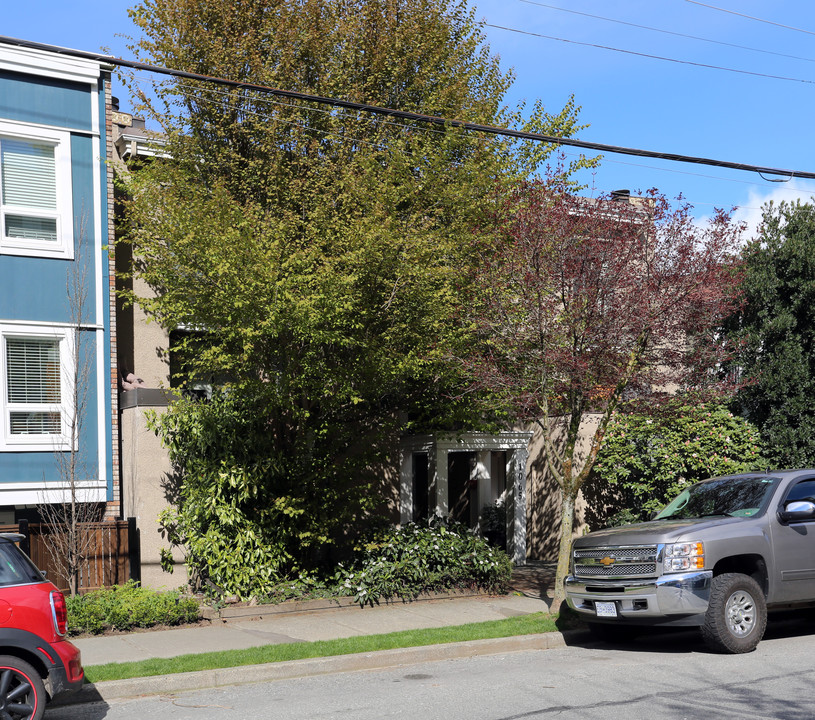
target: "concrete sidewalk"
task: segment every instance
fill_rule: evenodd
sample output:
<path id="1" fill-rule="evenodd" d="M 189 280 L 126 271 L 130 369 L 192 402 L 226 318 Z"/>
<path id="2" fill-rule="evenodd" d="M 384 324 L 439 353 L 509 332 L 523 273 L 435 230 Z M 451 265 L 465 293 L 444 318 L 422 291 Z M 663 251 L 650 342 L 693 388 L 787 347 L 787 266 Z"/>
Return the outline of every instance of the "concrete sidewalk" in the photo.
<path id="1" fill-rule="evenodd" d="M 362 608 L 355 606 L 297 612 L 280 612 L 254 619 L 226 621 L 216 620 L 209 624 L 195 627 L 128 633 L 71 640 L 82 651 L 82 661 L 85 666 L 160 658 L 222 650 L 242 649 L 272 644 L 334 639 L 407 630 L 441 627 L 501 619 L 540 612 L 548 612 L 548 603 L 541 598 L 518 595 L 453 597 L 447 599 L 421 600 L 410 603 L 397 603 Z"/>
<path id="2" fill-rule="evenodd" d="M 455 595 L 406 603 L 398 602 L 363 608 L 355 605 L 331 606 L 326 603 L 287 604 L 272 607 L 240 608 L 228 620 L 216 619 L 200 626 L 77 639 L 72 641 L 81 649 L 83 663 L 86 667 L 108 663 L 164 658 L 222 650 L 243 649 L 273 644 L 335 639 L 405 630 L 441 627 L 494 620 L 549 611 L 548 590 L 553 572 L 550 566 L 528 566 L 513 573 L 513 591 L 507 596 Z M 459 657 L 559 647 L 565 643 L 559 632 L 542 634 L 285 662 L 163 676 L 158 686 L 155 678 L 140 678 L 87 685 L 77 694 L 61 699 L 60 703 L 97 702 L 159 693 L 168 694 L 204 688 L 330 673 L 381 668 Z"/>

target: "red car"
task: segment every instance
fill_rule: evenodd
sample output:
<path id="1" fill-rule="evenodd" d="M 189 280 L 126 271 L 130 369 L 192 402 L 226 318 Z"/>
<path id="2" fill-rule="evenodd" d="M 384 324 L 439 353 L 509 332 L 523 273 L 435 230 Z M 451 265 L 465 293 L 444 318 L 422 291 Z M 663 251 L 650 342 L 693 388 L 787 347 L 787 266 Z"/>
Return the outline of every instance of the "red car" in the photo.
<path id="1" fill-rule="evenodd" d="M 84 680 L 80 651 L 66 639 L 67 609 L 63 593 L 47 580 L 24 553 L 16 545 L 24 536 L 11 533 L 0 533 L 0 718 L 13 718 L 17 720 L 40 720 L 45 710 L 46 701 L 64 693 L 79 689 Z"/>

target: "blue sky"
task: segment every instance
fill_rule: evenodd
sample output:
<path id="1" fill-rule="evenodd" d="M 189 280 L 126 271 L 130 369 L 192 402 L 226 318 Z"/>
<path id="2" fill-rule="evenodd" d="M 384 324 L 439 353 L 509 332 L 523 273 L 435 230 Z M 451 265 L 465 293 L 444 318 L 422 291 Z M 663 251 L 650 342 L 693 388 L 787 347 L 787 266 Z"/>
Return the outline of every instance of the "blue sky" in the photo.
<path id="1" fill-rule="evenodd" d="M 704 0 L 617 0 L 475 0 L 478 16 L 488 23 L 524 32 L 484 27 L 490 47 L 517 76 L 509 101 L 542 99 L 548 109 L 556 113 L 572 94 L 582 107 L 581 120 L 589 125 L 578 137 L 596 142 L 805 171 L 815 171 L 812 130 L 815 101 L 815 4 L 808 0 Z M 815 193 L 815 181 L 769 182 L 752 173 L 608 154 L 597 170 L 581 179 L 596 191 L 658 189 L 672 197 L 682 193 L 703 217 L 717 207 L 739 206 L 738 215 L 753 223 L 766 199 L 808 198 Z M 114 54 L 130 58 L 123 36 L 135 32 L 126 12 L 131 3 L 118 0 L 34 0 L 28 3 L 7 0 L 0 23 L 0 34 L 91 51 L 107 48 Z M 129 105 L 122 89 L 118 88 L 124 110 Z M 727 67 L 740 73 L 689 64 Z M 614 47 L 626 53 L 596 46 Z"/>
<path id="2" fill-rule="evenodd" d="M 815 171 L 812 125 L 815 96 L 815 3 L 805 0 L 705 0 L 705 5 L 684 0 L 619 0 L 613 3 L 597 0 L 479 0 L 478 12 L 488 23 L 569 40 L 684 61 L 679 63 L 486 27 L 491 47 L 518 75 L 515 92 L 530 101 L 539 96 L 553 110 L 563 105 L 572 93 L 582 108 L 581 116 L 590 126 L 579 137 L 597 142 L 803 171 Z M 808 198 L 815 190 L 814 181 L 766 182 L 759 175 L 710 167 L 607 154 L 600 168 L 587 181 L 602 191 L 656 187 L 672 198 L 681 192 L 703 216 L 716 207 L 740 206 L 739 216 L 753 222 L 766 199 Z M 789 81 L 685 64 L 695 63 L 796 79 Z M 712 8 L 716 7 L 801 29 L 792 30 Z M 708 42 L 632 26 L 622 22 L 718 41 Z M 769 53 L 780 53 L 806 59 L 795 59 Z M 545 5 L 586 13 L 580 15 Z M 731 45 L 754 48 L 765 52 L 736 48 Z M 585 16 L 601 16 L 618 22 Z"/>

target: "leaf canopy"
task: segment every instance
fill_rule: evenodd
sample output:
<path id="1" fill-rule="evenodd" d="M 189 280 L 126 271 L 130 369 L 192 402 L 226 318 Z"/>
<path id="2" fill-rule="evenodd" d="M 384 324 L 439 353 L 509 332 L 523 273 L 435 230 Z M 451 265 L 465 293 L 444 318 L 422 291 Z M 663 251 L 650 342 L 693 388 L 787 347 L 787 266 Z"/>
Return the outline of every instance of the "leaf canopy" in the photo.
<path id="1" fill-rule="evenodd" d="M 298 506 L 326 523 L 325 534 L 310 532 L 300 553 L 286 546 L 275 572 L 307 565 L 321 545 L 352 539 L 377 487 L 373 475 L 394 456 L 394 430 L 451 428 L 479 421 L 479 411 L 466 399 L 453 400 L 463 383 L 460 367 L 449 362 L 450 348 L 468 344 L 472 330 L 456 310 L 478 258 L 473 239 L 492 237 L 494 200 L 537 169 L 552 148 L 298 101 L 201 82 L 174 79 L 145 88 L 134 81 L 130 85 L 146 117 L 162 130 L 164 155 L 136 168 L 128 181 L 127 227 L 137 264 L 133 275 L 152 290 L 131 298 L 167 328 L 194 330 L 180 345 L 189 377 L 229 377 L 230 402 L 243 401 L 241 416 L 255 438 L 266 434 L 275 463 L 274 487 L 297 487 L 298 473 L 305 473 L 312 489 Z M 143 35 L 130 46 L 140 60 L 206 75 L 493 125 L 509 125 L 569 136 L 579 129 L 574 102 L 550 115 L 539 102 L 528 112 L 505 104 L 513 73 L 501 70 L 466 2 L 456 0 L 143 0 L 130 13 Z M 185 475 L 180 516 L 167 518 L 168 526 L 189 528 L 206 520 L 227 529 L 215 512 L 195 515 L 222 476 L 249 487 L 238 453 L 200 449 L 212 472 Z M 190 433 L 207 416 L 180 404 L 189 417 L 161 427 L 189 468 Z M 251 500 L 228 492 L 241 514 Z M 319 496 L 320 482 L 335 488 L 358 487 Z M 264 469 L 252 468 L 251 477 L 270 477 Z M 343 502 L 343 513 L 329 511 Z"/>
<path id="2" fill-rule="evenodd" d="M 745 383 L 734 400 L 734 409 L 759 427 L 769 457 L 780 467 L 808 467 L 815 464 L 815 412 L 812 401 L 815 390 L 815 206 L 811 203 L 784 203 L 765 205 L 757 238 L 745 248 L 744 307 L 725 325 L 739 342 L 739 350 L 732 364 L 738 368 Z"/>

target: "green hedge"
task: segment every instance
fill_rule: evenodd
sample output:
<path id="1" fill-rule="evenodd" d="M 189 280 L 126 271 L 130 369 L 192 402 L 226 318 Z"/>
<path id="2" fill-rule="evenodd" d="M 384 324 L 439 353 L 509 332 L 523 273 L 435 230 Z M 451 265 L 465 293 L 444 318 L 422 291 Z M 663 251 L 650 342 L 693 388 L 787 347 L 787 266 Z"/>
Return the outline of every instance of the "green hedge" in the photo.
<path id="1" fill-rule="evenodd" d="M 66 597 L 69 635 L 98 634 L 111 630 L 127 631 L 136 628 L 145 628 L 160 625 L 174 625 L 195 622 L 201 617 L 197 601 L 176 591 L 156 591 L 142 587 L 137 583 L 131 581 L 126 584 L 102 589 L 73 597 Z"/>

